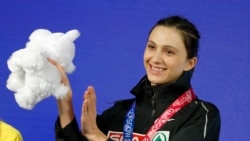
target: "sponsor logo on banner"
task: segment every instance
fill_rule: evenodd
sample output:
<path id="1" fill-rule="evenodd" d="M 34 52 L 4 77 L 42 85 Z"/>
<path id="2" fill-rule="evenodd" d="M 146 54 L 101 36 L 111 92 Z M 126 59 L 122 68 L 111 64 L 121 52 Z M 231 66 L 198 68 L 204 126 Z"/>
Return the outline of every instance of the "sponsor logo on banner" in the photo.
<path id="1" fill-rule="evenodd" d="M 156 132 L 156 133 L 151 140 L 152 141 L 169 141 L 169 137 L 170 133 L 169 131 L 160 131 Z M 113 140 L 116 141 L 123 141 L 123 132 L 121 132 L 109 131 L 108 133 L 108 137 Z M 133 137 L 132 141 L 143 141 L 143 140 L 145 136 L 144 134 L 134 133 L 133 132 Z"/>
<path id="2" fill-rule="evenodd" d="M 115 141 L 123 141 L 123 132 L 121 132 L 109 131 L 108 133 L 108 137 Z M 133 132 L 133 137 L 132 141 L 142 141 L 145 136 L 144 134 L 134 133 Z"/>

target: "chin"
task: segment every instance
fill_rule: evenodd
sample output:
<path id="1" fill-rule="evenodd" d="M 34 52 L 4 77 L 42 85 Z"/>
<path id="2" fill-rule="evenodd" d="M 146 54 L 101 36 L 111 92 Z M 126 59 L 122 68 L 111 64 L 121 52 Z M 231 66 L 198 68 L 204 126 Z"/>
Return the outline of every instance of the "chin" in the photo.
<path id="1" fill-rule="evenodd" d="M 153 79 L 149 77 L 148 78 L 149 82 L 150 80 L 151 85 L 159 85 L 164 83 L 164 81 L 162 80 L 157 79 Z"/>

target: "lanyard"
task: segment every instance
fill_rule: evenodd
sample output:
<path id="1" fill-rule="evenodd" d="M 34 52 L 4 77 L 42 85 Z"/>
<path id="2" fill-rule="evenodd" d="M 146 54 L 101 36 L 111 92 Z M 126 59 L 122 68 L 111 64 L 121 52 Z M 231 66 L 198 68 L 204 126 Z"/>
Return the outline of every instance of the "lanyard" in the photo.
<path id="1" fill-rule="evenodd" d="M 148 131 L 143 140 L 144 141 L 150 141 L 156 132 L 172 117 L 181 109 L 189 103 L 196 97 L 192 88 L 191 88 L 185 92 L 179 97 L 163 112 L 161 116 L 157 118 L 152 126 Z M 134 127 L 135 111 L 135 102 L 134 102 L 131 107 L 126 116 L 126 119 L 124 124 L 123 135 L 123 141 L 132 141 L 133 131 Z"/>

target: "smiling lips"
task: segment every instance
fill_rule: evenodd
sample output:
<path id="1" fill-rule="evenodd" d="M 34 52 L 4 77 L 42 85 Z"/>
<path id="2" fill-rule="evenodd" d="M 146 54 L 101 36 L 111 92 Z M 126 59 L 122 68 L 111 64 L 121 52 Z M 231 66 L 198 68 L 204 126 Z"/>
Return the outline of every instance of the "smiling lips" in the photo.
<path id="1" fill-rule="evenodd" d="M 160 73 L 166 71 L 164 70 L 168 70 L 166 68 L 156 67 L 155 67 L 151 65 L 150 64 L 150 69 L 151 69 L 153 73 Z"/>

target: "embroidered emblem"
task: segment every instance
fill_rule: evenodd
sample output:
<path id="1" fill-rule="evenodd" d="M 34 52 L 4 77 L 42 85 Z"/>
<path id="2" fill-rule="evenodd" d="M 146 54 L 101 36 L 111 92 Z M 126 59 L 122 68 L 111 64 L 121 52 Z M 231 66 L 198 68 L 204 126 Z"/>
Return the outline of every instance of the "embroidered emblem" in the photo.
<path id="1" fill-rule="evenodd" d="M 155 132 L 157 133 L 153 136 L 152 141 L 169 141 L 169 137 L 170 133 L 169 131 L 157 131 L 159 132 Z"/>

